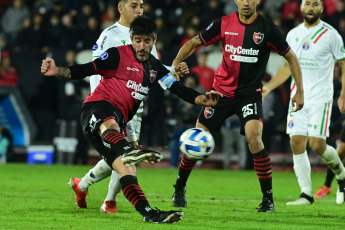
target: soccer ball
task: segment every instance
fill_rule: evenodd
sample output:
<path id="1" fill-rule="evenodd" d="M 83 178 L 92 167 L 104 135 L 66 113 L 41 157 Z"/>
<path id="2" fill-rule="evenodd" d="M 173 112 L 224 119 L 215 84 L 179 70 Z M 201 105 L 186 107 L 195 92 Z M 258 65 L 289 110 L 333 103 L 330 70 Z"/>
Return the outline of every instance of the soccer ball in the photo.
<path id="1" fill-rule="evenodd" d="M 180 150 L 189 158 L 187 159 L 196 160 L 202 160 L 206 158 L 213 152 L 215 144 L 213 137 L 209 132 L 201 128 L 193 128 L 186 130 L 180 137 Z"/>

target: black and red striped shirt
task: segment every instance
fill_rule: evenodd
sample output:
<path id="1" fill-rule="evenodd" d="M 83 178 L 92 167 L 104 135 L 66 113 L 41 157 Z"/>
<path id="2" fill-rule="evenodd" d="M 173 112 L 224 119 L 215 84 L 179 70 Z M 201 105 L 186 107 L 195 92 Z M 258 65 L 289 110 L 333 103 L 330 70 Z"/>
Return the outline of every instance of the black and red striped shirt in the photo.
<path id="1" fill-rule="evenodd" d="M 290 49 L 288 44 L 279 28 L 262 15 L 257 14 L 255 19 L 251 24 L 246 24 L 240 21 L 238 12 L 224 16 L 210 25 L 206 30 L 198 35 L 205 46 L 212 44 L 220 40 L 222 41 L 223 57 L 222 62 L 215 74 L 213 85 L 214 89 L 222 93 L 224 96 L 232 98 L 244 97 L 257 91 L 261 91 L 262 84 L 261 81 L 265 73 L 266 67 L 272 47 L 279 55 L 285 55 Z"/>

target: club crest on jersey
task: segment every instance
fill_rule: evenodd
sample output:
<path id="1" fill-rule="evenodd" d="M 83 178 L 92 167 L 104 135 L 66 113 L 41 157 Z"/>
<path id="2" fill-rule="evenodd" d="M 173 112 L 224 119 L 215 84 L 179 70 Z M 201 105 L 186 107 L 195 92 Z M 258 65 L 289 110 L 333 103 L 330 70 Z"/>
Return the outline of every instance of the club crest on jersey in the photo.
<path id="1" fill-rule="evenodd" d="M 210 107 L 206 107 L 204 110 L 204 115 L 206 119 L 211 118 L 212 117 L 214 113 L 214 109 Z"/>
<path id="2" fill-rule="evenodd" d="M 157 71 L 152 70 L 148 71 L 150 72 L 150 81 L 151 83 L 155 81 L 157 75 Z"/>
<path id="3" fill-rule="evenodd" d="M 253 37 L 253 39 L 256 44 L 260 44 L 262 42 L 264 38 L 264 34 L 259 32 L 254 32 Z"/>
<path id="4" fill-rule="evenodd" d="M 102 53 L 99 57 L 99 59 L 103 60 L 107 59 L 108 55 L 108 54 L 109 53 L 106 52 Z"/>
<path id="5" fill-rule="evenodd" d="M 302 46 L 303 49 L 305 50 L 309 50 L 310 45 L 309 44 L 308 42 L 304 42 Z"/>

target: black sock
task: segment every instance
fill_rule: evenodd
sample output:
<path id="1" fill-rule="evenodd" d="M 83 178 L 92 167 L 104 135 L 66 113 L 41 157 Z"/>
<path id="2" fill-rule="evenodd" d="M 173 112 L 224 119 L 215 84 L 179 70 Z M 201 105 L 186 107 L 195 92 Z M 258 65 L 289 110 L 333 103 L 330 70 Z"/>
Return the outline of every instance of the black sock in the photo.
<path id="1" fill-rule="evenodd" d="M 256 171 L 260 184 L 262 193 L 264 198 L 268 198 L 269 199 L 273 202 L 272 182 L 271 163 L 270 158 L 266 150 L 264 148 L 263 150 L 255 154 L 253 154 L 254 163 L 254 167 Z"/>
<path id="2" fill-rule="evenodd" d="M 137 177 L 131 175 L 127 175 L 120 178 L 120 181 L 122 188 L 123 193 L 128 201 L 132 202 L 131 203 L 139 213 L 143 216 L 147 216 L 152 214 L 153 213 L 157 213 L 151 207 L 148 202 L 144 193 L 141 189 L 138 184 Z"/>
<path id="3" fill-rule="evenodd" d="M 122 154 L 121 155 L 126 152 L 132 151 L 134 149 L 126 140 L 123 135 L 116 130 L 114 129 L 109 129 L 105 131 L 104 131 L 102 135 L 102 139 L 104 146 L 112 150 L 118 154 Z"/>
<path id="4" fill-rule="evenodd" d="M 186 183 L 191 172 L 196 162 L 196 161 L 188 159 L 184 154 L 183 155 L 180 165 L 179 171 L 178 178 L 176 181 L 176 186 L 180 188 L 184 188 L 186 185 Z"/>
<path id="5" fill-rule="evenodd" d="M 331 187 L 332 182 L 335 176 L 334 172 L 328 167 L 327 168 L 326 179 L 324 185 L 328 186 L 326 187 Z"/>

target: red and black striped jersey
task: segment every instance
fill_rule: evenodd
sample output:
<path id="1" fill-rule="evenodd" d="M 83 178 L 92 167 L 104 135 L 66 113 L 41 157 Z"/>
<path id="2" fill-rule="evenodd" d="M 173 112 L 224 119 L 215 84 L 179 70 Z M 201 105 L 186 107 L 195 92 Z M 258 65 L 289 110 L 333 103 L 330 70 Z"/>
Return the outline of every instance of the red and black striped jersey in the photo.
<path id="1" fill-rule="evenodd" d="M 130 45 L 110 48 L 97 59 L 93 62 L 96 71 L 93 73 L 103 76 L 95 91 L 86 97 L 85 102 L 105 100 L 109 102 L 120 109 L 126 121 L 134 115 L 140 103 L 148 94 L 150 88 L 160 79 L 168 74 L 170 72 L 154 56 L 150 54 L 149 59 L 143 62 L 138 61 L 135 56 Z"/>
<path id="2" fill-rule="evenodd" d="M 224 96 L 232 98 L 244 97 L 257 91 L 261 91 L 262 84 L 261 81 L 265 73 L 266 67 L 272 47 L 280 55 L 286 54 L 290 48 L 279 28 L 262 15 L 257 14 L 255 19 L 251 24 L 246 24 L 240 21 L 238 12 L 224 16 L 208 26 L 206 30 L 199 34 L 199 36 L 204 45 L 207 46 L 221 40 L 222 42 L 223 57 L 222 62 L 215 74 L 213 85 L 214 89 L 222 93 Z"/>
<path id="3" fill-rule="evenodd" d="M 78 79 L 95 74 L 103 76 L 100 82 L 94 91 L 86 97 L 84 103 L 95 101 L 106 101 L 119 108 L 126 122 L 132 119 L 136 112 L 141 102 L 148 94 L 150 89 L 154 84 L 159 83 L 162 88 L 167 89 L 189 103 L 195 103 L 195 98 L 201 94 L 183 85 L 172 76 L 167 68 L 157 59 L 151 53 L 147 60 L 142 62 L 138 61 L 132 49 L 132 45 L 126 45 L 109 49 L 92 62 L 80 65 L 71 66 L 67 67 L 71 70 L 71 75 L 72 79 Z"/>

